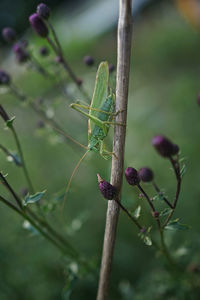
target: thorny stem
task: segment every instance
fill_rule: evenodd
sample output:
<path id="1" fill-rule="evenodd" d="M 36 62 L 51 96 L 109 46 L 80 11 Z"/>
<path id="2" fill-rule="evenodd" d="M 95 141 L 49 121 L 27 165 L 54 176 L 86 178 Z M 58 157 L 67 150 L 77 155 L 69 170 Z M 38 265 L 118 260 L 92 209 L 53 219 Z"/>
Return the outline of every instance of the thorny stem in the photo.
<path id="1" fill-rule="evenodd" d="M 26 165 L 22 149 L 18 136 L 14 127 L 12 125 L 10 128 L 14 137 L 17 147 L 21 160 L 22 164 L 22 166 L 24 173 L 26 179 L 30 190 L 31 195 L 32 194 L 34 194 L 34 190 L 33 185 L 30 178 Z"/>
<path id="2" fill-rule="evenodd" d="M 128 211 L 118 200 L 114 199 L 118 204 L 120 207 L 128 216 L 135 224 L 139 229 L 142 229 L 142 227 L 136 219 L 136 218 L 133 217 Z"/>
<path id="3" fill-rule="evenodd" d="M 154 180 L 152 183 L 155 190 L 158 194 L 162 195 L 162 198 L 166 203 L 169 207 L 173 209 L 173 206 L 163 194 L 159 187 L 158 186 L 155 182 Z"/>
<path id="4" fill-rule="evenodd" d="M 66 138 L 66 140 L 68 140 L 82 147 L 83 148 L 87 149 L 87 147 L 81 144 L 66 133 L 55 120 L 46 116 L 45 112 L 32 102 L 29 101 L 28 97 L 24 94 L 21 93 L 21 91 L 19 91 L 17 87 L 12 84 L 10 84 L 10 89 L 13 94 L 22 102 L 26 101 L 35 112 L 40 115 L 44 122 L 48 123 L 52 128 L 55 131 Z"/>
<path id="5" fill-rule="evenodd" d="M 175 211 L 177 204 L 180 192 L 181 186 L 182 180 L 181 182 L 180 166 L 178 160 L 177 161 L 175 160 L 171 157 L 170 160 L 171 163 L 175 173 L 177 181 L 177 184 L 175 197 L 173 203 L 173 208 L 171 212 L 166 219 L 163 225 L 162 226 L 163 229 L 168 223 L 172 217 Z"/>
<path id="6" fill-rule="evenodd" d="M 60 59 L 60 63 L 67 72 L 71 78 L 74 83 L 75 83 L 77 87 L 83 95 L 89 102 L 90 98 L 84 89 L 79 81 L 79 80 L 67 62 L 63 54 L 62 48 L 61 47 L 54 29 L 53 30 L 52 32 L 56 42 L 57 46 L 54 43 L 51 39 L 51 38 L 47 36 L 47 38 L 46 38 L 48 42 L 54 51 L 56 55 L 58 55 Z M 53 27 L 51 24 L 51 31 Z M 58 45 L 58 49 L 57 47 Z"/>
<path id="7" fill-rule="evenodd" d="M 63 248 L 63 246 L 62 246 L 55 240 L 43 229 L 31 218 L 24 212 L 19 209 L 14 205 L 7 200 L 1 196 L 0 197 L 0 201 L 1 201 L 6 205 L 23 217 L 26 220 L 43 236 L 56 247 L 62 252 L 62 253 L 67 254 L 73 258 L 75 258 L 78 256 L 72 252 L 71 251 L 71 250 Z"/>
<path id="8" fill-rule="evenodd" d="M 117 62 L 117 72 L 116 95 L 116 111 L 122 111 L 122 113 L 116 116 L 116 122 L 126 124 L 127 113 L 128 97 L 129 74 L 130 68 L 131 44 L 132 22 L 132 0 L 119 0 L 118 36 L 117 47 L 118 45 Z M 97 300 L 104 300 L 108 299 L 109 285 L 114 250 L 119 212 L 119 206 L 116 202 L 111 200 L 108 203 L 103 249 L 100 274 L 97 297 Z M 120 197 L 122 185 L 123 176 L 124 154 L 125 146 L 126 126 L 114 126 L 113 151 L 116 156 L 112 156 L 111 184 L 115 186 L 119 192 L 118 197 L 118 201 L 120 201 Z"/>

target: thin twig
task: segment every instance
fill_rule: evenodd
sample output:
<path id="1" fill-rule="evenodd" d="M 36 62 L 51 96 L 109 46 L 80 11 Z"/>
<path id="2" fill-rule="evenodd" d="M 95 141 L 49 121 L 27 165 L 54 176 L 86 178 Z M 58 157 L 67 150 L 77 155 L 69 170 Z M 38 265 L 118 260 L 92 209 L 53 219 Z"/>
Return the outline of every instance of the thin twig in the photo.
<path id="1" fill-rule="evenodd" d="M 154 180 L 152 183 L 152 184 L 156 192 L 160 195 L 162 195 L 162 198 L 166 203 L 169 207 L 173 209 L 173 206 L 163 194 L 159 187 L 158 186 L 155 182 Z"/>
<path id="2" fill-rule="evenodd" d="M 132 10 L 132 0 L 119 0 L 119 5 L 118 38 L 117 72 L 116 95 L 116 111 L 122 111 L 122 113 L 116 116 L 116 122 L 126 124 L 127 114 L 128 95 L 129 75 L 130 67 L 131 45 L 132 22 L 132 18 L 131 14 Z M 111 200 L 108 203 L 104 241 L 101 266 L 99 284 L 98 289 L 97 300 L 103 300 L 107 299 L 109 290 L 109 285 L 113 255 L 116 236 L 116 232 L 119 213 L 119 206 L 115 201 Z M 114 132 L 113 151 L 116 156 L 112 156 L 111 184 L 115 186 L 119 192 L 117 200 L 120 201 L 120 197 L 121 191 L 123 174 L 125 142 L 126 130 L 126 126 L 115 126 Z"/>

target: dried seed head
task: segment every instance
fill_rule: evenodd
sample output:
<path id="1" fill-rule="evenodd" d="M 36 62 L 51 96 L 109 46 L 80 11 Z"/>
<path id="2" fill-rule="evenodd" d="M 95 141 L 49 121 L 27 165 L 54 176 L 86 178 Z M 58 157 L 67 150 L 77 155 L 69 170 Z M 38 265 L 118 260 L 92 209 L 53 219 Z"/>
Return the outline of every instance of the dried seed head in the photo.
<path id="1" fill-rule="evenodd" d="M 40 16 L 36 13 L 33 14 L 29 17 L 29 21 L 34 31 L 41 37 L 46 38 L 48 35 L 48 29 L 46 25 Z"/>
<path id="2" fill-rule="evenodd" d="M 115 187 L 108 182 L 102 179 L 98 173 L 97 175 L 99 186 L 100 191 L 104 198 L 108 200 L 111 200 L 115 198 L 117 194 L 117 191 Z"/>
<path id="3" fill-rule="evenodd" d="M 16 33 L 14 29 L 9 27 L 5 27 L 4 29 L 3 27 L 2 34 L 2 35 L 5 41 L 9 43 L 11 43 L 15 41 L 16 39 Z"/>
<path id="4" fill-rule="evenodd" d="M 153 172 L 150 168 L 144 167 L 142 168 L 140 168 L 138 172 L 138 175 L 141 181 L 145 182 L 149 182 L 153 180 L 154 176 Z"/>
<path id="5" fill-rule="evenodd" d="M 84 63 L 89 66 L 90 66 L 94 65 L 94 61 L 93 57 L 89 56 L 85 56 L 84 59 Z"/>
<path id="6" fill-rule="evenodd" d="M 155 219 L 159 218 L 160 213 L 158 211 L 154 211 L 153 210 L 152 215 Z"/>
<path id="7" fill-rule="evenodd" d="M 8 85 L 10 82 L 10 75 L 6 72 L 4 70 L 0 70 L 0 85 L 3 84 Z"/>
<path id="8" fill-rule="evenodd" d="M 136 169 L 131 167 L 127 167 L 129 168 L 126 168 L 125 172 L 125 176 L 127 181 L 129 184 L 135 186 L 133 185 L 138 185 L 140 181 L 140 179 L 138 175 L 138 173 Z"/>
<path id="9" fill-rule="evenodd" d="M 157 136 L 155 136 L 152 140 L 152 144 L 160 155 L 164 157 L 170 157 L 175 154 L 174 144 L 167 138 L 165 136 L 159 135 Z"/>
<path id="10" fill-rule="evenodd" d="M 46 47 L 44 46 L 39 49 L 39 53 L 43 56 L 47 56 L 49 53 L 49 49 Z"/>
<path id="11" fill-rule="evenodd" d="M 113 64 L 109 64 L 109 73 L 111 73 L 115 70 L 115 66 Z"/>
<path id="12" fill-rule="evenodd" d="M 50 15 L 50 9 L 46 4 L 42 3 L 38 5 L 37 8 L 37 13 L 40 17 L 44 19 L 48 19 Z"/>

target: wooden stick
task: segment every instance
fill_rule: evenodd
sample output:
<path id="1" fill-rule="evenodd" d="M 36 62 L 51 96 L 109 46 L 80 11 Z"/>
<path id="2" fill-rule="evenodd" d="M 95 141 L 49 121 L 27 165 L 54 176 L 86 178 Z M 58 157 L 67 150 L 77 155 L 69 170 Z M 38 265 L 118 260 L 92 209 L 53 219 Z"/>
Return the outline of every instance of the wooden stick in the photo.
<path id="1" fill-rule="evenodd" d="M 116 122 L 126 124 L 127 114 L 128 92 L 130 62 L 131 50 L 132 16 L 131 14 L 132 10 L 132 0 L 119 0 L 118 38 L 117 71 L 116 96 L 116 111 L 121 111 L 121 113 L 116 116 Z M 108 298 L 109 285 L 113 255 L 115 242 L 119 211 L 119 205 L 113 200 L 108 201 L 105 232 L 101 266 L 99 284 L 98 289 L 97 300 L 104 300 Z M 122 184 L 124 161 L 124 154 L 126 130 L 126 126 L 115 126 L 114 132 L 113 149 L 114 155 L 112 161 L 111 180 L 111 184 L 115 186 L 119 192 L 118 196 L 116 200 L 120 202 L 120 197 Z"/>

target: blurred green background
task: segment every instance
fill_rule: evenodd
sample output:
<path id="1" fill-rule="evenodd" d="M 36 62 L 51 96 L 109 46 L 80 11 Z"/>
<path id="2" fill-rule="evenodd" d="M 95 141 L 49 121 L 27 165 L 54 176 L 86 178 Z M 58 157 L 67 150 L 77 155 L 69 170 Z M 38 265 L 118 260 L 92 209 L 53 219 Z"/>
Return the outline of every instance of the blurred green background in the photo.
<path id="1" fill-rule="evenodd" d="M 187 170 L 183 183 L 180 199 L 175 216 L 180 218 L 182 223 L 190 224 L 193 228 L 186 232 L 170 232 L 167 237 L 170 248 L 176 257 L 185 267 L 192 263 L 199 264 L 200 226 L 199 219 L 200 203 L 199 166 L 200 161 L 199 154 L 199 108 L 196 100 L 199 89 L 199 58 L 200 34 L 182 17 L 172 1 L 156 1 L 154 5 L 145 7 L 134 16 L 133 38 L 125 163 L 125 167 L 130 166 L 137 168 L 148 166 L 154 170 L 156 181 L 164 189 L 171 200 L 175 191 L 175 179 L 168 161 L 160 157 L 151 146 L 151 138 L 157 134 L 164 134 L 180 146 L 182 156 L 186 158 Z M 37 124 L 40 119 L 27 105 L 21 105 L 13 95 L 4 94 L 5 90 L 2 86 L 0 92 L 0 100 L 11 117 L 16 115 L 15 126 L 20 138 L 28 168 L 37 191 L 47 190 L 43 203 L 52 209 L 47 216 L 53 226 L 65 235 L 82 255 L 95 261 L 100 265 L 107 204 L 99 192 L 96 176 L 99 172 L 104 179 L 109 180 L 111 161 L 106 161 L 96 154 L 90 153 L 80 167 L 73 181 L 68 194 L 63 217 L 61 217 L 61 201 L 55 200 L 55 193 L 62 193 L 72 173 L 73 169 L 84 151 L 77 146 L 63 140 L 48 127 L 38 129 Z M 1 203 L 0 219 L 0 300 L 23 299 L 36 300 L 62 299 L 62 291 L 69 278 L 67 268 L 68 263 L 53 246 L 39 236 L 33 235 L 22 227 L 23 220 Z M 144 245 L 137 235 L 137 230 L 122 212 L 119 220 L 109 300 L 124 299 L 152 300 L 157 299 L 199 299 L 200 294 L 178 285 L 178 280 L 171 280 L 164 266 L 162 258 L 157 257 L 152 249 Z M 15 63 L 13 55 L 8 46 L 2 49 L 1 66 L 10 73 L 15 84 L 28 95 L 35 99 L 44 98 L 44 107 L 68 133 L 83 144 L 87 145 L 87 120 L 68 107 L 71 102 L 82 97 L 66 75 L 55 63 L 55 55 L 51 52 L 48 58 L 41 58 L 38 52 L 39 47 L 45 44 L 43 40 L 29 31 L 24 36 L 29 39 L 31 49 L 43 65 L 52 69 L 62 81 L 62 88 L 55 89 L 55 81 L 45 79 L 39 74 Z M 74 18 L 81 20 L 84 12 L 93 11 L 88 3 L 86 8 L 74 10 L 71 19 L 66 17 L 60 10 L 52 17 L 58 34 L 61 38 L 66 57 L 78 76 L 82 78 L 89 95 L 92 95 L 97 65 L 104 59 L 116 65 L 116 33 L 115 20 L 112 26 L 97 33 L 79 36 L 80 27 L 76 28 Z M 138 196 L 138 192 L 124 181 L 122 197 L 123 204 L 133 211 L 140 202 L 145 216 L 141 216 L 141 222 L 151 223 L 151 216 L 146 205 Z M 26 185 L 22 170 L 6 160 L 4 153 L 0 152 L 1 168 L 4 174 L 8 173 L 7 179 L 19 193 Z M 71 295 L 71 300 L 88 299 L 95 299 L 98 279 L 86 278 L 76 283 Z M 11 150 L 16 150 L 11 133 L 4 129 L 4 124 L 1 119 L 1 143 Z M 83 64 L 83 57 L 89 54 L 95 58 L 95 66 L 91 68 Z M 0 193 L 10 199 L 2 185 Z M 111 150 L 111 139 L 107 138 L 106 144 Z M 147 185 L 146 189 L 154 196 L 151 186 Z M 71 15 L 70 8 L 65 14 Z M 72 27 L 74 32 L 68 35 Z M 110 80 L 114 82 L 114 73 Z M 68 92 L 71 96 L 66 95 L 66 88 Z"/>

